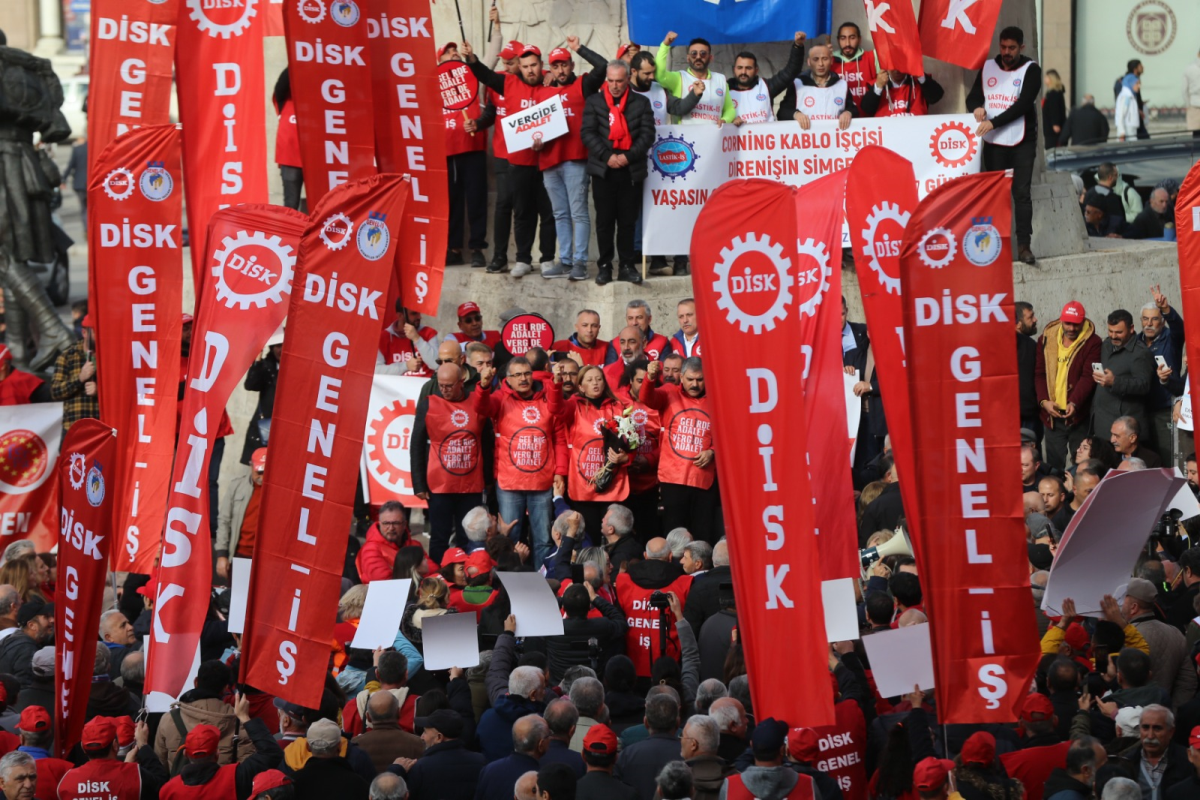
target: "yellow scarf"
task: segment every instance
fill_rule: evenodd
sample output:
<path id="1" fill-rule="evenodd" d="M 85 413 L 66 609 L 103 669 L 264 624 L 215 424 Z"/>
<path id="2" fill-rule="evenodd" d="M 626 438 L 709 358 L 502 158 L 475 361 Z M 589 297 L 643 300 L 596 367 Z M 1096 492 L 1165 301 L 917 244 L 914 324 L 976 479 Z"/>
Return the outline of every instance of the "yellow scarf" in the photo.
<path id="1" fill-rule="evenodd" d="M 1087 339 L 1086 331 L 1081 331 L 1072 344 L 1064 349 L 1064 331 L 1061 324 L 1057 331 L 1058 354 L 1057 358 L 1058 368 L 1055 376 L 1054 395 L 1055 405 L 1060 409 L 1066 409 L 1068 404 L 1068 391 L 1069 365 L 1074 355 Z"/>

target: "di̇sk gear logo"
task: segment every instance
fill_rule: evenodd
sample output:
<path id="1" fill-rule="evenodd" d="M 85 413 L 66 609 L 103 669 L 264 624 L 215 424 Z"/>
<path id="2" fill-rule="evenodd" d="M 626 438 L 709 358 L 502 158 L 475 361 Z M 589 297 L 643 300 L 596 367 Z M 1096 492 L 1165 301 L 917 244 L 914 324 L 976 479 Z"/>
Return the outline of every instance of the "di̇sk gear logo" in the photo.
<path id="1" fill-rule="evenodd" d="M 124 201 L 132 195 L 137 182 L 132 172 L 128 168 L 120 167 L 110 172 L 101 185 L 106 195 L 115 201 Z"/>
<path id="2" fill-rule="evenodd" d="M 236 235 L 222 239 L 222 249 L 215 252 L 211 273 L 215 280 L 217 299 L 230 308 L 248 309 L 252 305 L 263 309 L 269 303 L 281 302 L 283 295 L 290 293 L 293 273 L 296 258 L 291 247 L 284 244 L 278 235 L 267 236 L 261 232 L 239 231 Z M 267 255 L 271 256 L 262 262 L 258 259 Z"/>
<path id="3" fill-rule="evenodd" d="M 927 231 L 918 242 L 917 251 L 919 258 L 929 267 L 935 269 L 941 269 L 951 263 L 957 253 L 957 243 L 952 231 L 942 227 L 938 227 Z"/>
<path id="4" fill-rule="evenodd" d="M 539 409 L 535 406 L 530 405 L 523 408 L 522 411 L 522 417 L 525 423 L 529 425 L 534 425 L 541 420 L 541 415 Z"/>
<path id="5" fill-rule="evenodd" d="M 636 426 L 643 429 L 648 420 L 648 412 L 644 409 L 636 408 L 631 412 L 630 416 Z"/>
<path id="6" fill-rule="evenodd" d="M 790 259 L 784 257 L 782 246 L 771 241 L 767 234 L 758 235 L 749 232 L 745 237 L 735 237 L 729 247 L 723 248 L 720 254 L 721 258 L 714 266 L 715 279 L 712 286 L 718 297 L 717 306 L 725 311 L 728 322 L 736 324 L 743 333 L 752 330 L 757 334 L 774 329 L 778 321 L 786 317 L 788 307 L 792 301 L 790 269 L 792 265 Z M 768 309 L 760 314 L 750 314 L 740 308 L 733 298 L 736 281 L 754 277 L 765 292 L 775 288 L 776 297 Z M 769 261 L 774 274 L 745 276 L 730 275 L 737 260 L 748 253 L 758 253 Z M 772 277 L 778 281 L 778 287 L 772 286 Z"/>
<path id="7" fill-rule="evenodd" d="M 797 251 L 800 256 L 809 256 L 816 264 L 815 269 L 805 270 L 801 261 L 799 286 L 806 286 L 813 286 L 812 293 L 799 307 L 799 313 L 803 316 L 815 316 L 816 312 L 830 286 L 829 282 L 832 272 L 827 251 L 823 242 L 816 242 L 812 239 L 807 239 L 802 243 L 798 244 Z"/>
<path id="8" fill-rule="evenodd" d="M 886 202 L 873 206 L 866 222 L 867 227 L 862 233 L 864 241 L 864 252 L 867 256 L 869 266 L 876 275 L 880 283 L 888 294 L 900 294 L 900 280 L 898 273 L 894 276 L 887 271 L 881 260 L 881 256 L 896 260 L 888 262 L 898 269 L 899 250 L 903 233 L 911 216 L 911 212 L 901 210 L 898 204 Z M 880 238 L 880 224 L 888 221 L 900 229 L 892 237 L 885 233 Z"/>
<path id="9" fill-rule="evenodd" d="M 190 18 L 195 21 L 199 30 L 207 33 L 210 37 L 227 39 L 233 36 L 239 36 L 246 31 L 257 13 L 258 0 L 244 0 L 240 12 L 232 11 L 213 14 L 213 9 L 205 9 L 205 0 L 186 0 L 186 5 L 191 11 Z M 239 6 L 230 3 L 235 9 Z"/>
<path id="10" fill-rule="evenodd" d="M 469 414 L 465 411 L 461 409 L 456 409 L 451 413 L 450 420 L 452 424 L 459 428 L 464 428 L 469 423 L 470 419 Z"/>
<path id="11" fill-rule="evenodd" d="M 297 0 L 297 10 L 301 19 L 310 24 L 318 24 L 325 18 L 326 10 L 323 0 Z"/>
<path id="12" fill-rule="evenodd" d="M 352 237 L 353 223 L 344 213 L 336 212 L 325 221 L 319 233 L 319 237 L 328 249 L 332 251 L 337 251 L 342 249 L 348 244 Z"/>
<path id="13" fill-rule="evenodd" d="M 367 472 L 381 487 L 397 495 L 412 495 L 414 491 L 412 481 L 410 455 L 411 434 L 415 423 L 416 402 L 409 400 L 397 399 L 382 408 L 372 412 L 369 418 L 365 443 Z"/>
<path id="14" fill-rule="evenodd" d="M 930 143 L 931 154 L 939 165 L 947 169 L 956 169 L 970 163 L 975 156 L 978 148 L 977 139 L 972 129 L 964 123 L 956 121 L 949 121 L 938 127 L 931 136 Z"/>
<path id="15" fill-rule="evenodd" d="M 35 432 L 25 429 L 13 429 L 0 436 L 0 490 L 7 494 L 14 495 L 27 493 L 36 489 L 44 483 L 50 471 L 50 450 L 45 441 Z"/>
<path id="16" fill-rule="evenodd" d="M 68 467 L 68 478 L 72 489 L 77 490 L 82 489 L 87 476 L 85 457 L 80 453 L 72 453 L 69 458 Z"/>

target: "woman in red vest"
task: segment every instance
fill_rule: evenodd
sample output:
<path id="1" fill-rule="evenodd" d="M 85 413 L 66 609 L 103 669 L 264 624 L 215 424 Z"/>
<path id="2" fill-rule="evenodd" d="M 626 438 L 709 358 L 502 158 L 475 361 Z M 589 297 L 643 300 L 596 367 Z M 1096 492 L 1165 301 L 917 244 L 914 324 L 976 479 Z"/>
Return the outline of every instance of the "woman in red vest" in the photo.
<path id="1" fill-rule="evenodd" d="M 566 430 L 570 447 L 570 460 L 568 472 L 568 491 L 571 507 L 584 517 L 586 534 L 594 542 L 600 542 L 600 525 L 609 504 L 623 502 L 629 495 L 629 478 L 626 466 L 630 460 L 629 454 L 605 448 L 603 437 L 599 431 L 603 421 L 621 415 L 624 407 L 608 387 L 602 369 L 593 365 L 584 366 L 579 372 L 577 382 L 578 392 L 568 400 L 563 397 L 561 364 L 554 364 L 554 383 L 547 390 L 550 413 L 561 420 Z M 598 491 L 592 480 L 606 462 L 612 463 L 617 471 L 606 491 Z"/>

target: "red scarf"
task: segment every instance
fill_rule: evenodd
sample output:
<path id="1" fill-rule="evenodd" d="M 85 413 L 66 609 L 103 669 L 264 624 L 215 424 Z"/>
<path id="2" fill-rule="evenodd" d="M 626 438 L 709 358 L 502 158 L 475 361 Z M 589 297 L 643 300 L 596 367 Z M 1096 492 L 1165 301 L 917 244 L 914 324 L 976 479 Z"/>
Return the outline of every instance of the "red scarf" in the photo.
<path id="1" fill-rule="evenodd" d="M 610 139 L 614 150 L 627 151 L 632 148 L 632 140 L 624 113 L 625 105 L 630 93 L 628 88 L 621 98 L 619 105 L 615 104 L 611 92 L 605 89 L 603 93 L 609 109 Z"/>

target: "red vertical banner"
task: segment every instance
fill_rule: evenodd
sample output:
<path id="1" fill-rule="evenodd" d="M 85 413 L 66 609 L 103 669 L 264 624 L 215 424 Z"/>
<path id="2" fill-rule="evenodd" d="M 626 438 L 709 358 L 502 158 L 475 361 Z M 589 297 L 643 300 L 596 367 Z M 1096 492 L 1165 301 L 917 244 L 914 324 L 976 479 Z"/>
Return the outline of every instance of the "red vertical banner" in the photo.
<path id="1" fill-rule="evenodd" d="M 98 420 L 86 419 L 73 424 L 65 437 L 57 476 L 61 500 L 61 533 L 58 552 L 59 579 L 55 605 L 55 741 L 59 757 L 64 756 L 80 741 L 91 687 L 95 654 L 95 632 L 98 628 L 113 539 L 112 521 L 114 508 L 113 482 L 116 475 L 117 431 Z"/>
<path id="2" fill-rule="evenodd" d="M 865 4 L 870 35 L 880 66 L 884 69 L 895 69 L 910 75 L 919 76 L 924 74 L 921 44 L 918 33 L 917 21 L 911 3 L 897 2 L 874 2 L 866 0 Z"/>
<path id="3" fill-rule="evenodd" d="M 183 154 L 188 221 L 196 296 L 206 276 L 203 266 L 208 249 L 204 237 L 214 213 L 231 205 L 268 203 L 266 116 L 264 93 L 263 0 L 183 0 L 180 4 L 176 74 L 178 101 L 183 129 Z"/>
<path id="4" fill-rule="evenodd" d="M 147 667 L 147 708 L 160 712 L 191 685 L 189 676 L 199 664 L 199 638 L 209 604 L 212 572 L 207 478 L 212 449 L 228 399 L 284 318 L 288 307 L 300 237 L 309 218 L 284 207 L 247 205 L 216 212 L 209 225 L 204 265 L 208 276 L 197 296 L 197 306 L 174 467 L 172 472 Z"/>
<path id="5" fill-rule="evenodd" d="M 289 333 L 284 342 L 267 459 L 259 532 L 256 540 L 242 652 L 242 680 L 268 693 L 307 707 L 319 707 L 341 584 L 342 567 L 351 519 L 381 322 L 389 313 L 384 301 L 391 276 L 400 219 L 409 193 L 409 182 L 397 175 L 379 175 L 335 188 L 317 205 L 302 239 L 295 287 L 288 312 Z M 347 229 L 347 239 L 332 247 L 324 229 L 336 219 Z"/>
<path id="6" fill-rule="evenodd" d="M 88 106 L 89 174 L 95 174 L 97 157 L 115 137 L 135 127 L 169 123 L 177 20 L 182 0 L 92 0 L 89 70 L 92 77 L 88 93 Z"/>
<path id="7" fill-rule="evenodd" d="M 295 106 L 306 194 L 309 207 L 314 209 L 324 195 L 337 186 L 375 174 L 375 133 L 372 116 L 372 77 L 369 64 L 366 13 L 355 0 L 289 0 L 283 8 L 292 95 Z"/>
<path id="8" fill-rule="evenodd" d="M 847 172 L 843 170 L 798 188 L 794 204 L 797 217 L 797 260 L 793 303 L 799 316 L 805 425 L 808 431 L 810 478 L 814 501 L 814 518 L 819 540 L 821 573 L 823 580 L 859 577 L 861 569 L 858 562 L 857 528 L 850 460 L 846 445 L 847 418 L 842 351 L 840 247 L 843 214 L 835 199 L 844 195 Z"/>
<path id="9" fill-rule="evenodd" d="M 907 226 L 900 252 L 910 397 L 921 396 L 923 421 L 914 436 L 919 501 L 922 586 L 933 638 L 938 715 L 943 723 L 1007 723 L 1015 721 L 1039 660 L 1036 622 L 1029 602 L 1029 580 L 1021 489 L 1011 477 L 1018 472 L 1020 443 L 1016 353 L 1012 346 L 1013 282 L 1009 234 L 1011 223 L 1011 179 L 999 171 L 958 178 L 934 190 L 918 205 Z"/>
<path id="10" fill-rule="evenodd" d="M 449 195 L 443 113 L 429 0 L 367 0 L 370 15 L 367 21 L 374 106 L 376 153 L 380 172 L 410 175 L 411 194 L 402 217 L 396 263 L 396 275 L 404 307 L 432 316 L 437 314 L 443 280 L 448 234 Z"/>
<path id="11" fill-rule="evenodd" d="M 105 379 L 97 383 L 101 418 L 108 425 L 127 432 L 108 481 L 114 515 L 112 530 L 121 543 L 112 548 L 114 570 L 149 574 L 159 551 L 171 475 L 163 466 L 174 458 L 182 325 L 181 316 L 183 283 L 181 233 L 182 200 L 179 129 L 172 124 L 141 127 L 114 139 L 97 158 L 89 178 L 89 270 L 95 285 L 91 310 L 97 336 L 97 367 Z"/>
<path id="12" fill-rule="evenodd" d="M 973 70 L 980 69 L 987 57 L 1003 0 L 922 0 L 918 21 L 921 48 L 926 56 Z"/>
<path id="13" fill-rule="evenodd" d="M 764 180 L 727 182 L 710 196 L 696 223 L 690 247 L 699 317 L 723 328 L 722 335 L 705 341 L 705 359 L 715 364 L 739 364 L 736 372 L 710 384 L 717 463 L 733 568 L 739 623 L 756 715 L 787 720 L 791 725 L 814 727 L 834 724 L 821 591 L 820 556 L 813 515 L 813 498 L 805 456 L 808 446 L 802 386 L 794 378 L 801 321 L 795 298 L 798 264 L 795 189 Z M 845 465 L 845 423 L 841 424 L 838 461 Z M 828 203 L 830 216 L 840 217 L 840 204 Z"/>
<path id="14" fill-rule="evenodd" d="M 1177 244 L 1180 278 L 1182 311 L 1191 318 L 1200 319 L 1200 166 L 1193 165 L 1182 185 L 1176 199 L 1175 214 Z M 1188 370 L 1192 397 L 1200 397 L 1200 338 L 1194 336 L 1191 341 L 1186 341 L 1188 365 L 1196 364 L 1198 368 Z"/>
<path id="15" fill-rule="evenodd" d="M 58 483 L 56 469 L 62 435 L 62 405 L 58 403 L 29 403 L 4 406 L 4 413 L 0 420 L 0 537 L 6 540 L 29 539 L 34 542 L 37 552 L 50 552 L 58 540 Z"/>
<path id="16" fill-rule="evenodd" d="M 901 243 L 910 218 L 919 203 L 912 163 L 891 150 L 873 145 L 859 151 L 849 169 L 846 192 L 846 216 L 851 235 L 857 275 L 880 387 L 880 393 L 891 439 L 907 526 L 912 540 L 919 540 L 920 513 L 917 492 L 918 481 L 913 451 L 913 426 L 904 343 L 904 313 L 900 263 Z M 915 556 L 922 558 L 922 552 L 918 545 Z"/>

